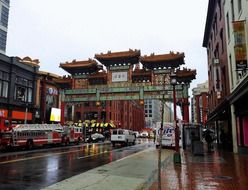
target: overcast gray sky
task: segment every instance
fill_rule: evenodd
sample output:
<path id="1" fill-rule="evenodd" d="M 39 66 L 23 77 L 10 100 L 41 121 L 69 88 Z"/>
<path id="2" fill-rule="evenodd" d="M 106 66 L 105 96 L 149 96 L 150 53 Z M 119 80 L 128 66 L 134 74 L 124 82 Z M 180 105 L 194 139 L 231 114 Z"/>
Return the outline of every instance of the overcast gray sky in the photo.
<path id="1" fill-rule="evenodd" d="M 207 60 L 206 49 L 202 47 L 208 0 L 69 0 L 11 0 L 6 54 L 9 56 L 17 56 L 22 57 L 29 56 L 33 59 L 40 59 L 40 70 L 50 72 L 61 75 L 68 74 L 58 66 L 61 63 L 75 59 L 80 60 L 85 60 L 89 58 L 93 58 L 96 53 L 106 53 L 109 49 L 113 52 L 118 51 L 127 51 L 129 48 L 134 49 L 140 49 L 142 55 L 159 54 L 169 53 L 169 51 L 184 52 L 186 65 L 182 66 L 197 70 L 197 79 L 191 84 L 191 88 L 207 80 Z"/>

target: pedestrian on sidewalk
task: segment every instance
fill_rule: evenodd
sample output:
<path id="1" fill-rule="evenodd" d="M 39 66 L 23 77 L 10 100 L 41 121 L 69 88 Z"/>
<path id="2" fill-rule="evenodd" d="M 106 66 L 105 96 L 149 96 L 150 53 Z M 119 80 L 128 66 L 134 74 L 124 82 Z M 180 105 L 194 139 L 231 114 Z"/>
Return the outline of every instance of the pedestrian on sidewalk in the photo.
<path id="1" fill-rule="evenodd" d="M 208 151 L 209 152 L 213 151 L 212 150 L 212 145 L 213 139 L 210 133 L 210 130 L 207 129 L 205 133 L 205 139 L 207 143 Z"/>

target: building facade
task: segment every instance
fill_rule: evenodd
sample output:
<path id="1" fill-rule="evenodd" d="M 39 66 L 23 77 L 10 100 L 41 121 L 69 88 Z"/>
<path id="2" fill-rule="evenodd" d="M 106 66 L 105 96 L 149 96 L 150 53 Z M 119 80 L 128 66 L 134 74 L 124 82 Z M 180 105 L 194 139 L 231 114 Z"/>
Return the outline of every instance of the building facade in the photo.
<path id="1" fill-rule="evenodd" d="M 1 14 L 0 21 L 1 21 L 0 24 L 0 53 L 5 54 L 6 50 L 7 36 L 8 22 L 9 16 L 10 0 L 1 0 L 0 3 L 0 16 Z"/>
<path id="2" fill-rule="evenodd" d="M 192 101 L 192 108 L 191 106 L 192 112 L 192 122 L 201 124 L 204 126 L 206 126 L 208 111 L 209 113 L 208 100 L 208 81 L 204 82 L 206 83 L 199 84 L 194 88 L 192 90 L 192 96 L 193 94 Z"/>
<path id="3" fill-rule="evenodd" d="M 61 78 L 61 77 L 55 74 L 47 72 L 41 71 L 38 72 L 37 83 L 37 92 L 36 101 L 37 113 L 35 116 L 35 123 L 49 123 L 54 122 L 56 121 L 51 121 L 51 115 L 52 109 L 59 109 L 60 101 L 61 100 L 59 94 L 59 84 L 56 83 L 57 80 Z"/>
<path id="4" fill-rule="evenodd" d="M 229 98 L 229 104 L 231 108 L 232 127 L 233 135 L 233 148 L 234 152 L 243 152 L 248 153 L 248 106 L 247 102 L 248 96 L 248 78 L 247 71 L 248 67 L 247 63 L 248 43 L 248 38 L 247 34 L 248 30 L 248 8 L 248 1 L 244 0 L 230 0 L 224 2 L 224 14 L 225 18 L 227 49 L 227 53 L 229 69 L 229 74 L 231 94 Z"/>
<path id="5" fill-rule="evenodd" d="M 155 127 L 156 122 L 161 122 L 161 101 L 159 100 L 154 100 L 148 99 L 150 100 L 145 100 L 144 108 L 145 114 L 145 127 L 147 128 L 151 128 Z"/>
<path id="6" fill-rule="evenodd" d="M 18 123 L 30 123 L 34 121 L 35 114 L 36 108 L 35 104 L 36 90 L 36 83 L 38 68 L 39 70 L 38 60 L 33 60 L 28 57 L 21 59 L 17 57 L 10 57 L 0 54 L 0 117 L 5 118 L 13 123 L 13 124 Z"/>
<path id="7" fill-rule="evenodd" d="M 156 100 L 148 99 L 149 100 L 145 100 L 144 111 L 145 109 L 145 127 L 148 128 L 152 128 L 156 127 L 156 123 L 159 122 L 161 122 L 162 118 L 161 113 L 162 105 L 160 100 Z M 170 102 L 166 102 L 164 105 L 164 110 L 163 121 L 166 122 L 173 122 L 173 118 L 172 103 Z"/>
<path id="8" fill-rule="evenodd" d="M 248 107 L 246 103 L 248 97 L 247 56 L 248 42 L 247 35 L 248 27 L 247 29 L 248 3 L 246 0 L 224 0 L 212 1 L 210 0 L 209 3 L 204 37 L 203 46 L 207 48 L 208 58 L 209 92 L 209 114 L 208 123 L 214 125 L 217 129 L 217 137 L 218 135 L 219 129 L 224 129 L 224 131 L 227 135 L 227 140 L 228 148 L 233 150 L 233 152 L 248 152 Z"/>
<path id="9" fill-rule="evenodd" d="M 225 18 L 224 11 L 224 2 L 226 1 L 220 0 L 215 1 L 209 1 L 208 8 L 204 37 L 203 42 L 203 47 L 207 48 L 208 70 L 208 77 L 209 85 L 208 100 L 209 112 L 207 125 L 215 129 L 217 137 L 217 142 L 219 143 L 220 132 L 223 128 L 228 137 L 228 145 L 229 149 L 232 149 L 232 133 L 231 116 L 231 112 L 230 107 L 228 103 L 228 98 L 230 94 L 229 75 L 229 68 L 227 55 Z"/>

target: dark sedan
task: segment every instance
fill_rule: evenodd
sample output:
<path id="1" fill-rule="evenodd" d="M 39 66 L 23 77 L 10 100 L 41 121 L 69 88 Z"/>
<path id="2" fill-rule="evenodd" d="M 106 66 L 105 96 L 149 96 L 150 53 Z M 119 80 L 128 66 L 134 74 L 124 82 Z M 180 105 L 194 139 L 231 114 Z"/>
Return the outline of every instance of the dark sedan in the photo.
<path id="1" fill-rule="evenodd" d="M 104 142 L 105 140 L 105 139 L 104 135 L 103 135 L 99 133 L 95 133 L 93 134 L 85 140 L 88 142 Z"/>

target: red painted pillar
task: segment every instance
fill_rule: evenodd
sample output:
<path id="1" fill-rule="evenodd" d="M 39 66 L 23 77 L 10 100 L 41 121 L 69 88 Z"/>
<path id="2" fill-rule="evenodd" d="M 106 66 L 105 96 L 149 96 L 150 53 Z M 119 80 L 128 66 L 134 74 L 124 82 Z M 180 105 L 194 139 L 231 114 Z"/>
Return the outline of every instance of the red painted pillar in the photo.
<path id="1" fill-rule="evenodd" d="M 189 122 L 189 105 L 188 98 L 184 98 L 182 101 L 183 109 L 183 113 L 184 111 L 183 116 L 183 120 L 187 122 Z"/>
<path id="2" fill-rule="evenodd" d="M 65 111 L 65 102 L 61 101 L 61 124 L 64 125 L 65 119 L 65 113 L 64 115 Z"/>

